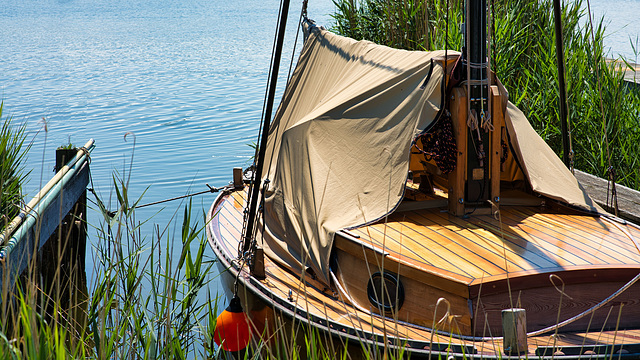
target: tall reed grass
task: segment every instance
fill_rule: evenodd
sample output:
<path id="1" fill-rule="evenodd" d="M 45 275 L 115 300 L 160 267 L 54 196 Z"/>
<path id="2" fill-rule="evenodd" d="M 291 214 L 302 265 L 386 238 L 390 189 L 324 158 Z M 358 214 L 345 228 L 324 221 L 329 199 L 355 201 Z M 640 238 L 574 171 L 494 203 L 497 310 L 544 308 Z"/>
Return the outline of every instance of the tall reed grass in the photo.
<path id="1" fill-rule="evenodd" d="M 213 345 L 213 332 L 218 299 L 212 297 L 207 289 L 213 263 L 207 256 L 207 242 L 204 236 L 202 223 L 193 218 L 190 203 L 184 207 L 180 231 L 177 238 L 168 235 L 169 224 L 164 227 L 156 226 L 153 234 L 145 234 L 142 229 L 143 221 L 137 221 L 134 207 L 140 200 L 131 201 L 124 181 L 114 176 L 114 190 L 118 209 L 112 213 L 96 195 L 95 206 L 102 216 L 102 220 L 92 225 L 98 239 L 94 241 L 93 269 L 88 288 L 75 263 L 70 266 L 75 269 L 68 278 L 54 267 L 41 270 L 35 258 L 27 272 L 20 280 L 14 292 L 3 289 L 0 307 L 1 324 L 0 331 L 0 359 L 213 359 L 222 356 Z M 44 286 L 40 271 L 54 272 L 57 277 Z M 73 296 L 64 297 L 66 291 Z M 178 248 L 179 257 L 174 257 Z M 66 248 L 64 243 L 58 249 Z"/>
<path id="2" fill-rule="evenodd" d="M 564 2 L 562 14 L 569 110 L 569 117 L 574 154 L 575 168 L 606 178 L 610 163 L 617 174 L 617 181 L 632 188 L 640 189 L 640 88 L 624 81 L 624 70 L 631 67 L 628 59 L 618 58 L 616 62 L 608 61 L 613 55 L 608 53 L 604 45 L 604 19 L 594 19 L 593 37 L 583 0 Z M 558 154 L 562 153 L 559 113 L 555 38 L 551 0 L 507 0 L 488 2 L 493 14 L 492 68 L 509 91 L 510 100 L 526 114 L 536 130 Z M 425 2 L 414 0 L 334 0 L 336 7 L 334 31 L 358 39 L 365 39 L 389 46 L 414 50 L 427 50 L 444 49 L 447 43 L 451 49 L 459 51 L 462 47 L 460 24 L 464 22 L 463 3 L 459 0 Z"/>
<path id="3" fill-rule="evenodd" d="M 2 229 L 19 213 L 22 196 L 22 185 L 26 180 L 28 173 L 24 168 L 24 160 L 29 147 L 25 142 L 26 137 L 25 130 L 25 124 L 17 125 L 11 116 L 6 116 L 2 120 L 4 103 L 0 101 L 0 120 L 2 123 L 0 129 L 0 213 L 2 217 L 0 221 L 0 229 Z"/>

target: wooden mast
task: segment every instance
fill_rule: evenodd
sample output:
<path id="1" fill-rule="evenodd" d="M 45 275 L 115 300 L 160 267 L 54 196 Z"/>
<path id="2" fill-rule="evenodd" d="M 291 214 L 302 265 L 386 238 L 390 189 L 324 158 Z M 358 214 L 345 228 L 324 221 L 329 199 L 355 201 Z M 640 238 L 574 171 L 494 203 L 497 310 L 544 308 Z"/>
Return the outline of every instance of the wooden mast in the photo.
<path id="1" fill-rule="evenodd" d="M 450 107 L 457 147 L 457 159 L 456 170 L 449 175 L 449 213 L 459 216 L 490 207 L 489 201 L 498 204 L 500 197 L 500 164 L 502 135 L 504 123 L 499 91 L 497 87 L 492 85 L 488 76 L 486 0 L 467 0 L 467 7 L 465 29 L 465 45 L 462 52 L 463 60 L 463 73 L 466 77 L 466 82 L 452 90 Z"/>

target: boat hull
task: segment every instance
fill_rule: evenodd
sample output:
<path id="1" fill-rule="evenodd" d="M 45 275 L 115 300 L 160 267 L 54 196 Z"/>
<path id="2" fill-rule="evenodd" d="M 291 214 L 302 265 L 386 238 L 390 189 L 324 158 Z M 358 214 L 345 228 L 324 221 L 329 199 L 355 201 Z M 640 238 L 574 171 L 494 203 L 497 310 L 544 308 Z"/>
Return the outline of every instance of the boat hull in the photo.
<path id="1" fill-rule="evenodd" d="M 235 259 L 241 235 L 242 215 L 246 195 L 240 192 L 221 195 L 211 207 L 207 229 L 207 234 L 212 248 L 218 258 L 224 286 L 230 291 L 237 280 L 239 294 L 246 310 L 254 325 L 254 340 L 271 342 L 280 334 L 296 334 L 302 337 L 300 344 L 305 344 L 304 335 L 314 333 L 332 349 L 341 349 L 349 343 L 349 353 L 379 353 L 410 354 L 411 358 L 428 358 L 436 356 L 453 356 L 457 358 L 520 358 L 516 355 L 504 354 L 502 338 L 483 338 L 464 335 L 462 331 L 454 332 L 452 328 L 438 327 L 443 333 L 433 332 L 433 319 L 410 323 L 397 316 L 376 314 L 375 309 L 364 309 L 357 299 L 345 297 L 341 292 L 328 289 L 303 274 L 302 278 L 266 258 L 265 263 L 266 280 L 259 280 L 252 276 L 246 266 L 241 266 Z M 562 330 L 562 337 L 555 336 L 553 331 L 528 338 L 528 355 L 546 359 L 562 357 L 569 359 L 587 357 L 591 359 L 608 358 L 612 355 L 623 358 L 640 358 L 640 331 L 636 329 L 623 330 L 615 329 L 587 332 Z M 367 274 L 363 269 L 359 270 L 355 258 L 343 262 L 341 266 L 352 265 L 352 269 L 344 268 L 337 272 L 341 286 L 350 287 L 345 277 L 354 282 L 358 275 Z M 473 295 L 478 295 L 479 289 L 467 286 L 467 299 L 461 294 L 458 306 L 472 313 Z M 486 289 L 482 298 L 488 309 L 502 309 L 504 304 L 500 301 L 491 301 L 491 291 Z M 344 257 L 350 253 L 336 239 L 337 258 Z M 367 257 L 365 248 L 370 250 L 373 255 L 367 259 L 375 262 L 377 250 L 374 246 L 360 248 Z M 425 294 L 411 294 L 418 302 L 424 302 L 429 291 L 425 290 Z M 632 316 L 628 316 L 629 328 L 638 322 Z M 529 319 L 537 326 L 537 317 Z M 619 284 L 610 283 L 611 289 L 616 288 Z M 474 332 L 469 320 L 469 331 Z M 377 256 L 392 257 L 382 253 Z M 448 281 L 457 280 L 445 277 Z M 611 318 L 618 318 L 616 313 Z"/>

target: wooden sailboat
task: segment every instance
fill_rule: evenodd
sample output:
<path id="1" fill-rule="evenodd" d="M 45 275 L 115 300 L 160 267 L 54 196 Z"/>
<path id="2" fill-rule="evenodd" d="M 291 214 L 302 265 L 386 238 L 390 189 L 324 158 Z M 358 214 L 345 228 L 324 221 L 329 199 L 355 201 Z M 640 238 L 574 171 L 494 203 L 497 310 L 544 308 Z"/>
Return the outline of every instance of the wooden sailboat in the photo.
<path id="1" fill-rule="evenodd" d="M 207 235 L 229 289 L 239 297 L 252 324 L 254 341 L 269 336 L 277 317 L 304 324 L 373 354 L 401 349 L 412 358 L 446 356 L 477 358 L 537 357 L 542 358 L 640 358 L 640 227 L 605 213 L 585 193 L 570 172 L 531 127 L 522 113 L 509 102 L 506 91 L 487 69 L 486 54 L 481 45 L 485 24 L 468 24 L 466 53 L 402 51 L 338 36 L 305 21 L 305 45 L 272 124 L 268 124 L 257 166 L 243 181 L 236 175 L 235 190 L 220 194 L 208 213 Z"/>

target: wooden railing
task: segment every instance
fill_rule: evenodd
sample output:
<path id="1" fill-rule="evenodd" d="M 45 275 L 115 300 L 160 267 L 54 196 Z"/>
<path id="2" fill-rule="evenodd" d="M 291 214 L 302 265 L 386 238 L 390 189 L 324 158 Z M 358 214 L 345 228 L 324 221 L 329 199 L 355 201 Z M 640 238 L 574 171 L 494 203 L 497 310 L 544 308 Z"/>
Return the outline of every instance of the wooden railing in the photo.
<path id="1" fill-rule="evenodd" d="M 608 181 L 590 174 L 575 170 L 574 174 L 579 183 L 583 186 L 596 203 L 609 212 L 614 213 L 611 200 L 607 203 L 607 196 L 611 199 L 611 187 Z M 615 184 L 619 211 L 618 214 L 619 217 L 640 225 L 640 192 L 629 188 L 619 184 Z"/>
<path id="2" fill-rule="evenodd" d="M 12 289 L 18 277 L 29 268 L 46 270 L 60 273 L 60 267 L 70 266 L 64 262 L 73 261 L 73 266 L 80 266 L 84 272 L 84 262 L 86 238 L 86 189 L 89 182 L 89 156 L 94 147 L 94 140 L 89 140 L 82 149 L 57 149 L 56 174 L 20 212 L 0 235 L 0 288 L 5 292 Z"/>

